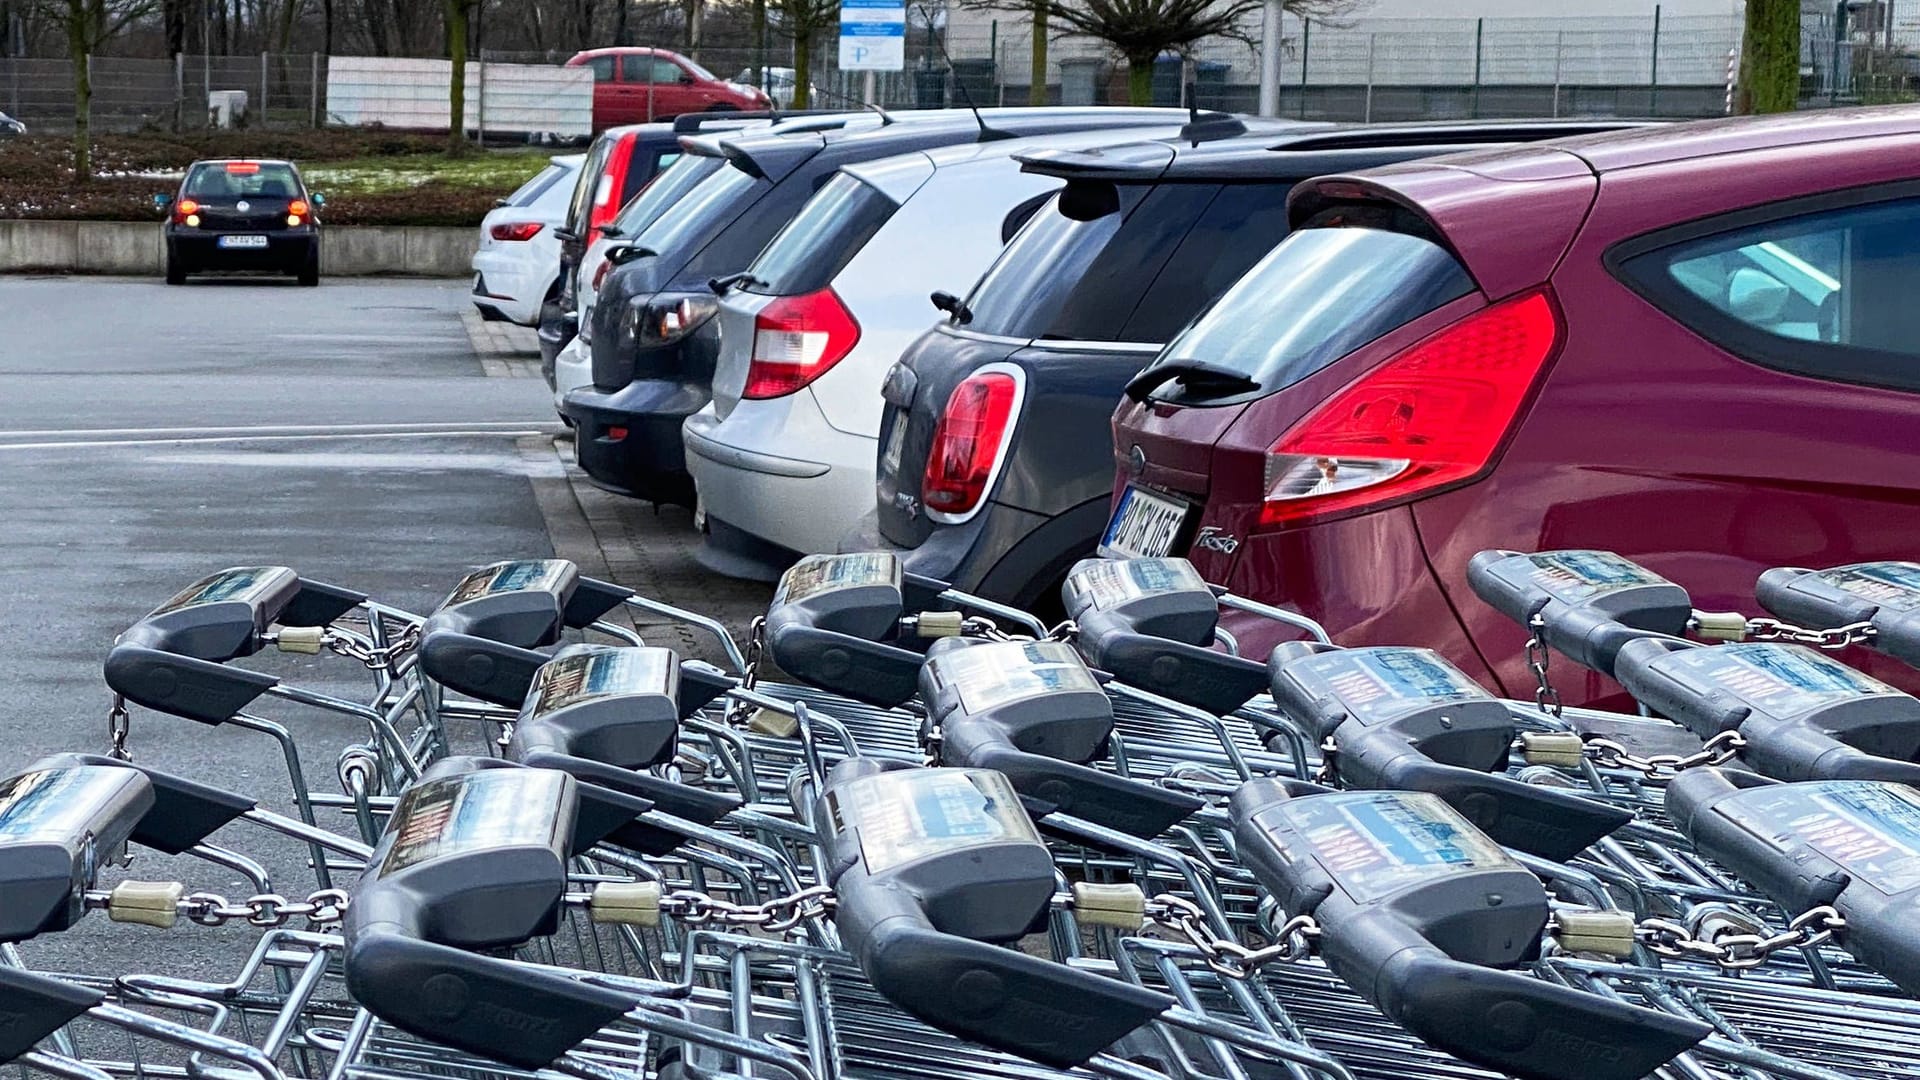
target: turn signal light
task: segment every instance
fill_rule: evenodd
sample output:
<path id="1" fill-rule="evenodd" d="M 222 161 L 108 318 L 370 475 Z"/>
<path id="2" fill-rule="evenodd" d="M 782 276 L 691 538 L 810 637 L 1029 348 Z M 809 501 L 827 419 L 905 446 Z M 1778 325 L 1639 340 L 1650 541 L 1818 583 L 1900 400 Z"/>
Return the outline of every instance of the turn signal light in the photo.
<path id="1" fill-rule="evenodd" d="M 1485 472 L 1512 430 L 1561 339 L 1559 314 L 1549 295 L 1541 290 L 1484 308 L 1408 347 L 1342 389 L 1284 433 L 1267 453 L 1266 488 L 1259 526 L 1273 529 L 1324 515 L 1408 499 L 1472 480 Z"/>
<path id="2" fill-rule="evenodd" d="M 492 238 L 498 241 L 526 241 L 531 239 L 542 230 L 543 224 L 539 222 L 504 222 L 491 226 L 490 233 Z"/>
<path id="3" fill-rule="evenodd" d="M 198 211 L 200 207 L 195 200 L 182 198 L 174 204 L 175 220 L 190 227 L 197 227 L 199 223 Z"/>
<path id="4" fill-rule="evenodd" d="M 1014 375 L 1004 371 L 982 371 L 963 380 L 951 394 L 936 427 L 922 485 L 922 503 L 934 519 L 951 521 L 974 511 L 983 500 L 999 462 L 1005 453 L 1019 404 L 1021 385 Z M 904 415 L 895 423 L 905 423 Z"/>
<path id="5" fill-rule="evenodd" d="M 831 287 L 807 294 L 779 297 L 762 309 L 756 317 L 750 365 L 742 398 L 765 399 L 785 396 L 806 387 L 847 356 L 861 338 L 861 327 Z"/>

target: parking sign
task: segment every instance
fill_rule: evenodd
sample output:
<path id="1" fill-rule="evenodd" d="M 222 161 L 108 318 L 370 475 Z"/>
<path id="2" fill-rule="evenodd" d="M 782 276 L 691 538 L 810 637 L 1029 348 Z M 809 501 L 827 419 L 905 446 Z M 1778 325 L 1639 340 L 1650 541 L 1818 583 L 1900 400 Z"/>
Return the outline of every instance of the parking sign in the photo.
<path id="1" fill-rule="evenodd" d="M 841 70 L 864 71 L 900 71 L 905 67 L 904 47 L 906 24 L 905 0 L 843 0 L 840 11 L 839 66 Z"/>

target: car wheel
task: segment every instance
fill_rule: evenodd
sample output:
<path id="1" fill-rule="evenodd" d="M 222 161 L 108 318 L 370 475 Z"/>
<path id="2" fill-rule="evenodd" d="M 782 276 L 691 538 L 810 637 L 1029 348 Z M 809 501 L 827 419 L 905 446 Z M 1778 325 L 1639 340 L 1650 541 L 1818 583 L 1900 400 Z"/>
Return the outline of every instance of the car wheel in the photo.
<path id="1" fill-rule="evenodd" d="M 186 273 L 175 255 L 170 250 L 166 256 L 165 267 L 165 284 L 172 286 L 183 285 L 186 280 Z"/>
<path id="2" fill-rule="evenodd" d="M 298 285 L 305 287 L 313 287 L 318 285 L 320 276 L 318 251 L 317 247 L 311 250 L 297 274 Z"/>

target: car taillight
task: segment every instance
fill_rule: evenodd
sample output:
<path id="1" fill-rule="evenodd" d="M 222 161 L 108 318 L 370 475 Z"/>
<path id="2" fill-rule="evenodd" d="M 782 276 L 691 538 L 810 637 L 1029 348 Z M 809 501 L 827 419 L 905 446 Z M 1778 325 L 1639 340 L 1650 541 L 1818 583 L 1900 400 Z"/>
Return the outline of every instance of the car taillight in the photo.
<path id="1" fill-rule="evenodd" d="M 1282 434 L 1267 454 L 1260 528 L 1282 527 L 1310 518 L 1408 498 L 1475 478 L 1491 464 L 1560 340 L 1560 316 L 1544 290 L 1486 307 L 1406 348 L 1338 392 Z"/>
<path id="2" fill-rule="evenodd" d="M 537 222 L 504 222 L 491 226 L 490 233 L 493 239 L 499 241 L 526 241 L 531 239 L 542 230 L 544 224 Z"/>
<path id="3" fill-rule="evenodd" d="M 289 202 L 287 222 L 290 227 L 299 226 L 310 211 L 310 207 L 304 200 L 296 200 Z"/>
<path id="4" fill-rule="evenodd" d="M 175 220 L 183 224 L 198 225 L 198 212 L 200 208 L 195 200 L 182 198 L 176 201 L 174 208 Z"/>
<path id="5" fill-rule="evenodd" d="M 764 307 L 756 317 L 750 365 L 742 395 L 745 399 L 769 399 L 793 393 L 812 383 L 846 356 L 859 341 L 861 330 L 854 318 L 831 287 L 812 293 L 777 298 Z"/>
<path id="6" fill-rule="evenodd" d="M 949 519 L 968 514 L 980 506 L 1011 433 L 1022 385 L 1013 374 L 1001 371 L 985 371 L 970 376 L 954 389 L 936 427 L 921 489 L 922 503 L 932 517 Z M 904 414 L 894 422 L 906 423 Z"/>
<path id="7" fill-rule="evenodd" d="M 592 277 L 592 287 L 595 292 L 599 291 L 603 283 L 613 266 L 612 260 L 606 258 L 602 258 Z"/>

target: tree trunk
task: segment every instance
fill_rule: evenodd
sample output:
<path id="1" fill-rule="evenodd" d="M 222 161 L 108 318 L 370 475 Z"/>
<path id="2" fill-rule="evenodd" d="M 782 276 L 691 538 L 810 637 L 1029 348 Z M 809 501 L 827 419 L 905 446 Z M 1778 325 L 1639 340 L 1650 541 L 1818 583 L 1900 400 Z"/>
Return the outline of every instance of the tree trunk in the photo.
<path id="1" fill-rule="evenodd" d="M 1155 55 L 1128 56 L 1128 81 L 1129 103 L 1134 106 L 1148 106 L 1152 104 Z"/>
<path id="2" fill-rule="evenodd" d="M 331 57 L 334 51 L 334 0 L 322 0 L 323 28 L 323 54 Z"/>
<path id="3" fill-rule="evenodd" d="M 1035 106 L 1045 106 L 1048 102 L 1047 72 L 1049 48 L 1049 0 L 1032 0 L 1032 37 L 1030 53 L 1030 63 L 1032 75 L 1030 79 L 1029 104 Z"/>
<path id="4" fill-rule="evenodd" d="M 1792 111 L 1797 105 L 1799 93 L 1800 0 L 1747 0 L 1745 29 L 1736 102 L 1740 113 L 1770 113 Z"/>
<path id="5" fill-rule="evenodd" d="M 618 46 L 628 46 L 632 44 L 629 29 L 630 0 L 617 0 L 615 10 L 614 33 L 614 43 Z"/>
<path id="6" fill-rule="evenodd" d="M 451 63 L 450 96 L 450 127 L 447 151 L 450 156 L 462 156 L 469 150 L 464 128 L 465 98 L 465 65 L 467 57 L 468 27 L 468 6 L 471 0 L 444 0 L 448 54 Z"/>
<path id="7" fill-rule="evenodd" d="M 89 66 L 89 28 L 91 13 L 86 5 L 87 0 L 68 0 L 66 25 L 73 76 L 75 105 L 73 150 L 75 183 L 82 184 L 91 183 L 90 124 L 91 84 Z"/>
<path id="8" fill-rule="evenodd" d="M 750 8 L 751 62 L 752 82 L 758 88 L 765 89 L 766 81 L 764 76 L 767 16 L 766 0 L 753 0 Z M 797 103 L 806 99 L 802 97 L 796 99 L 795 108 L 804 107 Z"/>
<path id="9" fill-rule="evenodd" d="M 697 62 L 701 61 L 701 53 L 703 45 L 705 0 L 685 0 L 684 9 L 686 30 L 685 39 L 685 49 L 688 56 Z"/>
<path id="10" fill-rule="evenodd" d="M 187 0 L 165 0 L 162 14 L 167 54 L 171 56 L 186 52 L 187 28 Z"/>
<path id="11" fill-rule="evenodd" d="M 794 38 L 794 84 L 792 94 L 792 109 L 802 110 L 810 108 L 811 41 L 812 33 L 803 31 Z"/>

